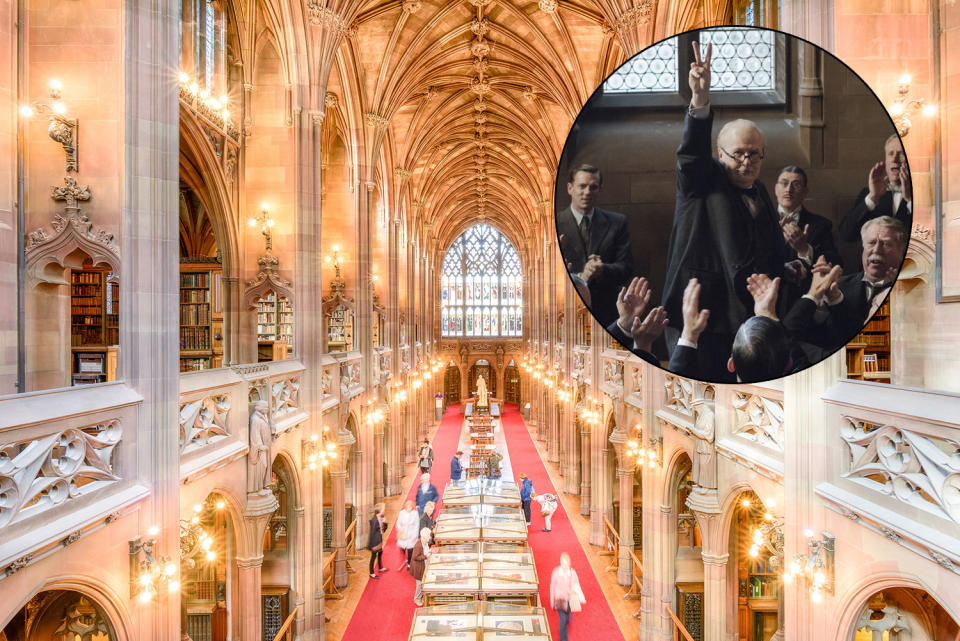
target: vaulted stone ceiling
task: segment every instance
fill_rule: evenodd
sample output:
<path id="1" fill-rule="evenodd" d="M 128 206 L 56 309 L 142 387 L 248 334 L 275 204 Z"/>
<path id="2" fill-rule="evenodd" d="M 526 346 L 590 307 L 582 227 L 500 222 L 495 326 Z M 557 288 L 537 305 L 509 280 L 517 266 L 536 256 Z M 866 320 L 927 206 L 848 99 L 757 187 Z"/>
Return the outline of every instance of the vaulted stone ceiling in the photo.
<path id="1" fill-rule="evenodd" d="M 467 225 L 485 219 L 497 225 L 515 242 L 531 238 L 537 219 L 549 212 L 555 170 L 564 139 L 583 103 L 606 76 L 629 56 L 654 40 L 657 33 L 670 34 L 685 28 L 724 21 L 731 1 L 671 0 L 657 3 L 652 0 L 392 0 L 361 3 L 341 43 L 330 86 L 334 92 L 348 92 L 366 133 L 363 163 L 370 168 L 391 163 L 401 192 L 395 196 L 410 204 L 411 228 L 421 222 L 431 225 L 438 249 L 446 248 Z"/>

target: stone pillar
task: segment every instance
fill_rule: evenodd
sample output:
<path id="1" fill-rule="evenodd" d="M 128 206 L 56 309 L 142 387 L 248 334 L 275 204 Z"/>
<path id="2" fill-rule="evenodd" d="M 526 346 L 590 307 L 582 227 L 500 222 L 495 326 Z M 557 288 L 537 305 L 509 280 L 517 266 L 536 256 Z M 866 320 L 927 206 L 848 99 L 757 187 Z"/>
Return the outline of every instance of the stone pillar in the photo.
<path id="1" fill-rule="evenodd" d="M 262 641 L 261 577 L 261 572 L 263 559 L 262 555 L 249 558 L 237 558 L 238 577 L 239 605 L 238 609 L 240 624 L 239 641 Z"/>
<path id="2" fill-rule="evenodd" d="M 294 506 L 290 511 L 288 527 L 288 531 L 294 546 L 290 553 L 293 555 L 294 560 L 291 577 L 291 608 L 300 607 L 295 622 L 295 629 L 298 634 L 302 634 L 307 620 L 305 609 L 306 582 L 305 577 L 307 570 L 311 566 L 308 562 L 308 546 L 311 552 L 311 556 L 322 552 L 319 546 L 308 545 L 308 539 L 305 535 L 306 523 L 304 506 Z M 305 489 L 305 485 L 301 488 L 301 492 Z"/>
<path id="3" fill-rule="evenodd" d="M 402 471 L 402 454 L 404 435 L 401 404 L 395 400 L 390 404 L 389 417 L 386 428 L 389 438 L 387 474 L 385 492 L 386 496 L 394 496 L 401 492 L 400 484 Z"/>
<path id="4" fill-rule="evenodd" d="M 634 548 L 633 531 L 633 494 L 634 468 L 618 467 L 617 472 L 619 484 L 620 514 L 619 530 L 620 542 L 617 579 L 619 585 L 630 587 L 633 582 L 633 562 L 630 552 Z"/>
<path id="5" fill-rule="evenodd" d="M 727 565 L 729 557 L 729 553 L 715 554 L 702 552 L 704 571 L 704 604 L 703 609 L 704 641 L 727 641 L 726 632 L 726 621 L 728 592 L 727 587 Z"/>
<path id="6" fill-rule="evenodd" d="M 599 438 L 597 443 L 592 445 L 591 449 L 597 458 L 592 475 L 593 481 L 591 485 L 590 526 L 589 544 L 602 547 L 605 543 L 605 517 L 612 521 L 612 496 L 609 478 L 610 466 L 615 465 L 610 456 L 611 451 Z"/>
<path id="7" fill-rule="evenodd" d="M 384 428 L 382 423 L 374 427 L 373 442 L 373 475 L 374 503 L 381 501 L 384 497 L 384 458 L 383 454 L 384 446 Z"/>
<path id="8" fill-rule="evenodd" d="M 591 432 L 586 429 L 580 433 L 581 437 L 581 443 L 580 454 L 581 458 L 580 473 L 580 495 L 581 499 L 580 514 L 584 516 L 590 516 L 591 498 Z"/>
<path id="9" fill-rule="evenodd" d="M 334 585 L 339 588 L 345 587 L 347 583 L 347 571 L 345 531 L 346 527 L 345 518 L 345 485 L 346 473 L 343 462 L 334 463 L 338 469 L 330 471 L 333 515 L 332 524 L 332 547 L 337 556 L 334 565 Z M 337 461 L 341 461 L 346 456 L 342 451 Z"/>

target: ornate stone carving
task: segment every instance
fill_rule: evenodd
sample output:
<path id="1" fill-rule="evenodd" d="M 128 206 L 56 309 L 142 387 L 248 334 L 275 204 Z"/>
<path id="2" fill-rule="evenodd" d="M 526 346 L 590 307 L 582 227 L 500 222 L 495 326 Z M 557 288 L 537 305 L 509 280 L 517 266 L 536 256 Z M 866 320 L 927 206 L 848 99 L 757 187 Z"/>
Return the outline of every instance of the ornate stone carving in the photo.
<path id="1" fill-rule="evenodd" d="M 332 392 L 332 382 L 333 378 L 328 370 L 324 369 L 321 374 L 320 384 L 320 388 L 321 396 L 324 397 L 330 395 Z"/>
<path id="2" fill-rule="evenodd" d="M 691 404 L 695 418 L 691 432 L 696 439 L 691 477 L 694 483 L 703 488 L 710 489 L 717 489 L 717 453 L 715 445 L 715 390 L 713 386 L 697 383 L 695 387 L 696 397 Z"/>
<path id="3" fill-rule="evenodd" d="M 0 529 L 9 524 L 38 514 L 112 484 L 120 479 L 113 466 L 113 454 L 122 437 L 120 420 L 114 419 L 103 423 L 68 429 L 27 440 L 0 442 Z"/>
<path id="4" fill-rule="evenodd" d="M 372 127 L 377 130 L 385 130 L 389 124 L 389 119 L 373 112 L 369 112 L 365 114 L 365 120 L 367 125 Z"/>
<path id="5" fill-rule="evenodd" d="M 946 557 L 938 552 L 934 550 L 929 551 L 931 557 L 940 565 L 946 569 L 952 571 L 957 571 L 957 567 L 952 560 Z"/>
<path id="6" fill-rule="evenodd" d="M 552 14 L 556 12 L 558 5 L 557 0 L 540 0 L 538 4 L 541 11 L 548 14 Z"/>
<path id="7" fill-rule="evenodd" d="M 247 489 L 248 494 L 270 492 L 267 488 L 271 479 L 271 457 L 270 450 L 273 439 L 271 421 L 267 414 L 268 408 L 268 402 L 260 400 L 255 403 L 250 417 Z"/>
<path id="8" fill-rule="evenodd" d="M 422 7 L 422 3 L 418 0 L 402 0 L 402 9 L 405 13 L 413 15 L 417 13 Z"/>
<path id="9" fill-rule="evenodd" d="M 324 105 L 326 109 L 334 109 L 338 107 L 338 97 L 335 93 L 331 92 L 326 92 L 324 98 Z"/>
<path id="10" fill-rule="evenodd" d="M 413 173 L 409 170 L 401 167 L 396 167 L 394 170 L 394 176 L 398 183 L 402 184 L 408 181 Z"/>
<path id="11" fill-rule="evenodd" d="M 246 290 L 244 296 L 249 307 L 255 308 L 259 299 L 272 291 L 279 297 L 287 298 L 288 302 L 292 300 L 292 283 L 281 276 L 279 272 L 279 258 L 268 251 L 258 257 L 257 262 L 259 269 L 256 278 L 246 281 Z"/>
<path id="12" fill-rule="evenodd" d="M 666 374 L 664 383 L 666 392 L 665 405 L 668 409 L 693 417 L 693 382 L 689 380 L 670 374 Z"/>
<path id="13" fill-rule="evenodd" d="M 637 26 L 649 23 L 653 12 L 653 0 L 640 0 L 639 4 L 630 8 L 624 12 L 618 17 L 612 27 L 617 33 L 622 35 L 624 31 Z"/>
<path id="14" fill-rule="evenodd" d="M 80 539 L 82 535 L 82 531 L 78 530 L 73 532 L 61 541 L 61 545 L 64 547 L 67 547 Z"/>
<path id="15" fill-rule="evenodd" d="M 231 406 L 230 396 L 221 394 L 206 397 L 181 404 L 179 412 L 179 449 L 181 455 L 193 450 L 201 448 L 228 436 L 227 426 L 227 420 Z"/>
<path id="16" fill-rule="evenodd" d="M 66 201 L 66 210 L 78 209 L 78 201 L 86 201 L 91 198 L 91 194 L 87 185 L 78 185 L 76 179 L 67 175 L 64 179 L 64 186 L 52 187 L 51 197 L 55 200 L 60 201 Z"/>
<path id="17" fill-rule="evenodd" d="M 342 17 L 332 9 L 321 6 L 319 0 L 308 0 L 307 8 L 308 10 L 308 19 L 311 24 L 318 26 L 324 26 L 330 28 L 339 36 L 351 36 L 355 32 L 353 27 Z"/>
<path id="18" fill-rule="evenodd" d="M 917 508 L 951 520 L 960 525 L 960 442 L 924 435 L 890 425 L 875 428 L 870 424 L 851 417 L 845 417 L 846 423 L 841 429 L 841 436 L 847 447 L 847 470 L 844 477 Z"/>
<path id="19" fill-rule="evenodd" d="M 766 398 L 758 395 L 738 391 L 734 393 L 733 406 L 735 410 L 736 422 L 732 434 L 779 452 L 784 452 L 784 410 L 782 401 Z"/>
<path id="20" fill-rule="evenodd" d="M 535 90 L 533 86 L 528 85 L 524 90 L 522 94 L 525 100 L 531 102 L 535 100 L 537 95 Z"/>
<path id="21" fill-rule="evenodd" d="M 9 576 L 19 571 L 28 565 L 32 559 L 34 555 L 26 555 L 19 558 L 9 564 L 5 570 L 5 575 Z"/>
<path id="22" fill-rule="evenodd" d="M 275 420 L 291 412 L 300 408 L 299 397 L 299 392 L 301 383 L 299 375 L 271 383 L 271 418 Z"/>
<path id="23" fill-rule="evenodd" d="M 480 36 L 472 41 L 470 50 L 473 56 L 479 58 L 484 58 L 489 55 L 490 49 L 489 43 Z"/>
<path id="24" fill-rule="evenodd" d="M 471 30 L 475 35 L 480 36 L 484 36 L 488 33 L 490 28 L 489 21 L 485 18 L 475 18 L 471 23 Z"/>
<path id="25" fill-rule="evenodd" d="M 491 86 L 488 80 L 479 76 L 475 76 L 471 82 L 471 91 L 481 96 L 491 92 Z"/>

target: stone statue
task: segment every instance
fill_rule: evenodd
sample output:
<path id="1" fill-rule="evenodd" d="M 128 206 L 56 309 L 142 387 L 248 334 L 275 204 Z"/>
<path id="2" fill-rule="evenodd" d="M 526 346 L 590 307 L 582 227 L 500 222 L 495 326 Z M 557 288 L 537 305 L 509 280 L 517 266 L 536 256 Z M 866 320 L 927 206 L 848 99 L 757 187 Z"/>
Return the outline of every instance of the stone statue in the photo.
<path id="1" fill-rule="evenodd" d="M 478 377 L 477 384 L 477 407 L 488 407 L 487 389 L 485 381 L 482 375 Z"/>
<path id="2" fill-rule="evenodd" d="M 692 479 L 695 484 L 706 489 L 717 489 L 717 455 L 714 441 L 715 435 L 714 422 L 715 424 L 714 400 L 710 398 L 700 398 L 693 401 L 693 408 L 695 416 L 695 422 L 692 432 L 695 437 L 695 450 L 693 462 Z"/>
<path id="3" fill-rule="evenodd" d="M 250 418 L 247 493 L 259 493 L 265 491 L 271 480 L 271 455 L 270 450 L 273 438 L 269 418 L 267 414 L 268 404 L 265 400 L 254 402 L 254 411 Z"/>

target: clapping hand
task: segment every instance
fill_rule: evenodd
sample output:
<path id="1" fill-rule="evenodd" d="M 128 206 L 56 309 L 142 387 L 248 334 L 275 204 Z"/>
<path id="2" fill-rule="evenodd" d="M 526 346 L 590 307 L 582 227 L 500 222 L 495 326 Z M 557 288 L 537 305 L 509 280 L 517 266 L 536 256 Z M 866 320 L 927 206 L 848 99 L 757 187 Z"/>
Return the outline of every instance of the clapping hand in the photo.
<path id="1" fill-rule="evenodd" d="M 697 344 L 699 337 L 706 328 L 710 313 L 709 309 L 699 310 L 699 298 L 701 286 L 696 278 L 691 278 L 684 291 L 682 304 L 683 324 L 681 338 L 692 343 Z"/>
<path id="2" fill-rule="evenodd" d="M 692 94 L 691 105 L 694 107 L 702 107 L 709 104 L 709 94 L 711 77 L 710 72 L 710 64 L 712 57 L 712 43 L 707 44 L 705 57 L 701 57 L 699 43 L 695 41 L 692 44 L 694 52 L 694 56 L 695 60 L 691 64 L 688 80 Z"/>
<path id="3" fill-rule="evenodd" d="M 666 311 L 662 306 L 658 306 L 650 311 L 646 318 L 641 322 L 639 315 L 635 316 L 632 324 L 630 328 L 630 333 L 634 341 L 635 348 L 647 352 L 651 352 L 653 343 L 663 332 L 669 321 Z"/>
<path id="4" fill-rule="evenodd" d="M 629 333 L 635 319 L 643 313 L 648 304 L 652 293 L 646 278 L 633 278 L 627 287 L 622 288 L 617 298 L 616 304 L 619 315 L 618 324 L 624 332 Z"/>
<path id="5" fill-rule="evenodd" d="M 589 281 L 599 276 L 602 271 L 603 265 L 600 255 L 591 254 L 588 258 L 586 263 L 581 273 L 581 278 L 585 281 Z"/>
<path id="6" fill-rule="evenodd" d="M 808 295 L 819 302 L 825 294 L 829 299 L 833 299 L 838 292 L 838 281 L 843 272 L 841 265 L 833 266 L 825 260 L 824 256 L 820 256 L 812 269 L 812 280 Z"/>
<path id="7" fill-rule="evenodd" d="M 753 274 L 747 278 L 747 288 L 754 299 L 754 314 L 757 316 L 765 316 L 774 320 L 779 320 L 776 311 L 776 304 L 780 281 L 779 277 L 772 280 L 765 274 Z"/>
<path id="8" fill-rule="evenodd" d="M 800 255 L 806 254 L 809 248 L 808 238 L 809 230 L 809 223 L 801 230 L 798 224 L 789 217 L 785 216 L 780 220 L 780 224 L 785 241 Z"/>
<path id="9" fill-rule="evenodd" d="M 901 178 L 901 191 L 903 199 L 909 203 L 912 203 L 913 198 L 912 193 L 912 181 L 909 167 L 905 161 L 901 166 L 900 170 Z"/>
<path id="10" fill-rule="evenodd" d="M 875 164 L 871 169 L 868 175 L 868 186 L 870 199 L 875 203 L 887 192 L 888 188 L 886 178 L 886 172 L 883 160 L 882 161 Z"/>

